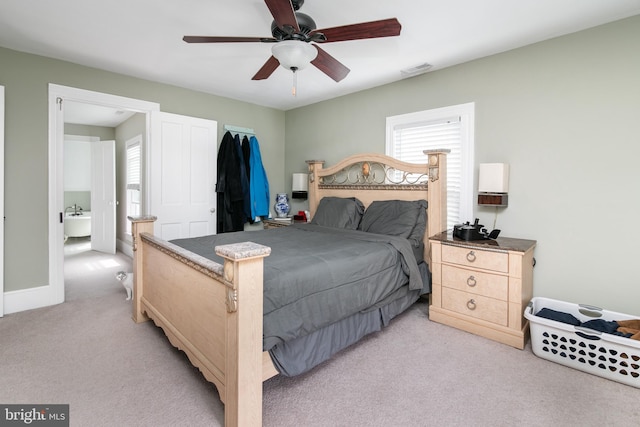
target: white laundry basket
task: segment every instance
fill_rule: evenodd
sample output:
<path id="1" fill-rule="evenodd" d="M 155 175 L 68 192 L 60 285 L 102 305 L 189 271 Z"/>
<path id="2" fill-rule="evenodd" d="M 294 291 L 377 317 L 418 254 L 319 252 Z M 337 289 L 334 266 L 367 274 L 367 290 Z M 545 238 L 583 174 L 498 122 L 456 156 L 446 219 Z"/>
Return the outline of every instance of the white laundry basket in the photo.
<path id="1" fill-rule="evenodd" d="M 565 302 L 546 298 L 534 297 L 527 307 L 524 314 L 530 323 L 532 349 L 536 356 L 586 372 L 635 387 L 640 388 L 640 341 L 620 336 L 605 333 L 536 316 L 543 307 L 572 315 L 582 322 L 597 319 L 612 321 L 638 319 L 637 317 L 605 310 L 592 306 Z"/>

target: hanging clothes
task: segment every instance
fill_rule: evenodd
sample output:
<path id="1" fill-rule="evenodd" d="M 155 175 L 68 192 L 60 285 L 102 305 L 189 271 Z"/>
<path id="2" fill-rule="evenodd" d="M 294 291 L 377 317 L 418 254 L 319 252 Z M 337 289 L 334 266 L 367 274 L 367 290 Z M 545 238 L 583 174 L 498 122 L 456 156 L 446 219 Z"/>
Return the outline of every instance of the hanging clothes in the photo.
<path id="1" fill-rule="evenodd" d="M 245 163 L 246 173 L 249 181 L 250 179 L 250 143 L 248 137 L 245 135 L 242 140 L 242 149 Z"/>
<path id="2" fill-rule="evenodd" d="M 240 137 L 237 133 L 234 138 L 234 144 L 236 148 L 239 161 L 239 167 L 243 198 L 243 203 L 242 222 L 243 224 L 247 222 L 253 223 L 254 222 L 251 216 L 251 206 L 250 193 L 249 180 L 246 171 L 246 165 L 242 146 L 240 141 Z"/>
<path id="3" fill-rule="evenodd" d="M 249 141 L 250 147 L 250 176 L 249 181 L 250 185 L 251 207 L 251 216 L 255 221 L 258 217 L 269 218 L 269 210 L 270 202 L 269 185 L 266 173 L 262 163 L 260 150 L 258 141 L 256 137 L 252 136 Z"/>
<path id="4" fill-rule="evenodd" d="M 217 162 L 217 182 L 216 186 L 217 198 L 217 233 L 221 233 L 235 231 L 242 231 L 244 228 L 243 213 L 243 192 L 240 171 L 240 161 L 233 136 L 227 131 L 223 137 L 218 153 Z"/>

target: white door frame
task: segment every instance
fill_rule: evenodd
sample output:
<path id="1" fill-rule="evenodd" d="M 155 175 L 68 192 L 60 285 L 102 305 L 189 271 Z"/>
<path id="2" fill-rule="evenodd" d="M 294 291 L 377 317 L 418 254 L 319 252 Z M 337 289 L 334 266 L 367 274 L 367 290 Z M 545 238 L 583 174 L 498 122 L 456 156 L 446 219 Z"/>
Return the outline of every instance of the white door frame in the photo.
<path id="1" fill-rule="evenodd" d="M 4 95 L 4 86 L 0 86 L 0 218 L 2 218 L 2 223 L 0 227 L 0 317 L 3 317 L 4 313 L 4 266 L 3 262 L 4 258 L 4 130 L 4 112 L 5 108 Z"/>
<path id="2" fill-rule="evenodd" d="M 115 108 L 131 110 L 146 114 L 146 136 L 145 140 L 149 145 L 152 140 L 152 115 L 156 116 L 160 109 L 159 104 L 151 102 L 53 84 L 49 84 L 49 202 L 49 285 L 41 287 L 37 295 L 33 292 L 28 293 L 29 299 L 27 309 L 62 303 L 64 299 L 64 230 L 63 223 L 60 219 L 60 215 L 64 213 L 64 187 L 63 164 L 64 128 L 63 110 L 65 101 L 70 101 L 107 106 Z"/>

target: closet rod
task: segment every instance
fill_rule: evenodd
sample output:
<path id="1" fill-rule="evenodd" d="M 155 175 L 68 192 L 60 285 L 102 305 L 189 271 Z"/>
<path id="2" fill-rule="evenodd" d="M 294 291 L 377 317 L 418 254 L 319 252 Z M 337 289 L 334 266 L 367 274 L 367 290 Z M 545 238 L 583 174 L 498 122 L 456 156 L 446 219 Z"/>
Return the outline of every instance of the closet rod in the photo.
<path id="1" fill-rule="evenodd" d="M 229 125 L 224 125 L 224 132 L 228 131 L 232 133 L 236 133 L 243 134 L 250 136 L 255 136 L 255 134 L 254 129 L 235 126 Z"/>

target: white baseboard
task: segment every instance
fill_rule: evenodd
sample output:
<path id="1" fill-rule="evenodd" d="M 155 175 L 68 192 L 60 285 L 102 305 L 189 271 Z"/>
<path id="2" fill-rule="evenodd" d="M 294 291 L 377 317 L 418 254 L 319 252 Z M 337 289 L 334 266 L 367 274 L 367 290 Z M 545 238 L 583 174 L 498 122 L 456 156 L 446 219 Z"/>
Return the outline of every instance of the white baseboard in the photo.
<path id="1" fill-rule="evenodd" d="M 130 242 L 124 241 L 120 239 L 117 239 L 116 242 L 117 250 L 121 251 L 124 254 L 130 257 L 131 258 L 133 258 L 133 252 L 132 243 Z"/>
<path id="2" fill-rule="evenodd" d="M 21 290 L 4 292 L 4 315 L 58 304 L 64 301 L 56 301 L 52 287 L 48 285 Z"/>

